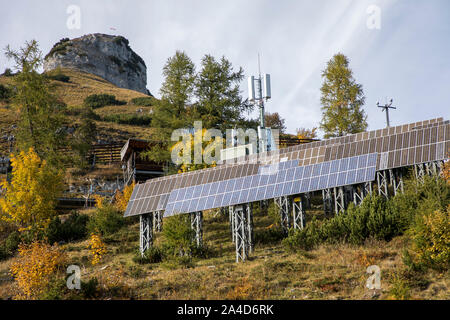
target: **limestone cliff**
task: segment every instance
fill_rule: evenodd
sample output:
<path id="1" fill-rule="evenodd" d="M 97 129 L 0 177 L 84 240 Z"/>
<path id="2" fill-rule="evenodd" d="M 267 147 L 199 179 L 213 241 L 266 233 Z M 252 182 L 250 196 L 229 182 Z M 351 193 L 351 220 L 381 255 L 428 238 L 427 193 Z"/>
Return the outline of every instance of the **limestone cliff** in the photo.
<path id="1" fill-rule="evenodd" d="M 130 48 L 128 40 L 121 36 L 115 36 L 97 33 L 85 35 L 71 40 L 67 38 L 61 40 L 53 46 L 51 50 L 46 56 L 44 62 L 44 70 L 48 71 L 59 67 L 64 68 L 71 68 L 94 74 L 99 76 L 119 87 L 133 90 L 148 94 L 150 94 L 146 88 L 147 80 L 147 69 L 144 60 Z"/>

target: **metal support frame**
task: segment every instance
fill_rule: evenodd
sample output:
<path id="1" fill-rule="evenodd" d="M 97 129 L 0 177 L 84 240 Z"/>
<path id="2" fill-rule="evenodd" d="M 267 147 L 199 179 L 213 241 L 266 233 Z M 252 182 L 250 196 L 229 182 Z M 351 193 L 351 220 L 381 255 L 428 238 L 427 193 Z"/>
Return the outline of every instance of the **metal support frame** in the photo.
<path id="1" fill-rule="evenodd" d="M 430 163 L 425 163 L 425 170 L 427 175 L 433 176 L 437 174 L 437 171 L 435 162 L 428 162 Z"/>
<path id="2" fill-rule="evenodd" d="M 444 168 L 445 162 L 443 161 L 438 161 L 437 164 L 438 176 L 441 176 L 441 178 L 444 170 Z"/>
<path id="3" fill-rule="evenodd" d="M 332 193 L 332 189 L 329 188 L 327 189 L 322 190 L 322 194 L 324 206 L 324 211 L 327 216 L 332 214 L 333 210 L 333 204 Z"/>
<path id="4" fill-rule="evenodd" d="M 423 183 L 425 175 L 433 176 L 437 177 L 442 174 L 441 173 L 443 168 L 443 161 L 434 161 L 430 162 L 419 164 L 414 165 L 414 170 L 416 178 L 418 182 Z"/>
<path id="5" fill-rule="evenodd" d="M 404 186 L 402 174 L 401 169 L 389 169 L 389 174 L 392 187 L 393 185 L 394 195 L 397 195 L 399 192 L 402 193 L 404 192 Z"/>
<path id="6" fill-rule="evenodd" d="M 228 208 L 229 214 L 230 232 L 231 232 L 232 240 L 233 244 L 235 241 L 235 234 L 234 227 L 235 229 L 234 216 L 234 210 L 233 206 L 229 206 Z"/>
<path id="7" fill-rule="evenodd" d="M 289 219 L 290 213 L 290 204 L 289 197 L 287 196 L 283 196 L 274 199 L 275 203 L 278 207 L 280 212 L 280 224 L 284 235 L 287 236 L 290 228 L 291 227 L 290 222 L 290 217 Z"/>
<path id="8" fill-rule="evenodd" d="M 304 203 L 305 209 L 311 209 L 311 194 L 312 193 L 308 192 L 304 194 Z"/>
<path id="9" fill-rule="evenodd" d="M 247 225 L 246 221 L 246 217 L 245 210 L 243 205 L 237 205 L 232 208 L 234 219 L 233 218 L 234 224 L 235 237 L 236 251 L 236 262 L 243 261 L 247 260 L 248 254 L 248 242 L 247 238 L 248 234 L 246 231 L 246 225 Z"/>
<path id="10" fill-rule="evenodd" d="M 363 184 L 359 184 L 361 185 L 352 185 L 353 199 L 353 201 L 355 205 L 356 206 L 362 203 L 363 200 L 365 196 L 364 192 L 364 188 Z"/>
<path id="11" fill-rule="evenodd" d="M 377 171 L 376 176 L 377 174 L 377 181 L 378 189 L 378 193 L 386 198 L 388 198 L 388 182 L 387 175 L 385 170 L 381 171 Z"/>
<path id="12" fill-rule="evenodd" d="M 152 246 L 153 242 L 153 213 L 150 213 L 146 214 L 140 215 L 140 252 L 142 256 L 143 256 L 146 250 L 147 250 Z"/>
<path id="13" fill-rule="evenodd" d="M 425 182 L 424 181 L 425 172 L 425 168 L 423 164 L 416 164 L 415 166 L 414 164 L 414 168 L 416 179 L 421 183 Z"/>
<path id="14" fill-rule="evenodd" d="M 254 249 L 254 234 L 253 215 L 253 211 L 252 204 L 250 203 L 245 205 L 246 214 L 247 214 L 246 220 L 246 224 L 247 230 L 246 229 L 247 237 L 247 241 L 248 251 L 249 253 L 253 253 Z"/>
<path id="15" fill-rule="evenodd" d="M 162 230 L 162 223 L 163 211 L 156 211 L 153 215 L 153 227 L 155 232 L 161 232 Z"/>
<path id="16" fill-rule="evenodd" d="M 364 197 L 368 195 L 371 195 L 373 190 L 372 189 L 372 182 L 370 181 L 366 182 L 364 182 L 361 186 L 363 190 Z"/>
<path id="17" fill-rule="evenodd" d="M 335 214 L 339 214 L 340 212 L 345 210 L 344 193 L 343 187 L 334 187 L 334 194 L 335 210 Z"/>
<path id="18" fill-rule="evenodd" d="M 195 234 L 194 236 L 197 247 L 202 247 L 203 245 L 203 215 L 202 211 L 198 211 L 190 214 L 191 226 L 192 230 L 194 230 Z"/>
<path id="19" fill-rule="evenodd" d="M 306 214 L 304 196 L 300 195 L 297 197 L 292 198 L 292 203 L 293 223 L 293 227 L 294 229 L 298 229 L 300 230 L 304 228 L 305 224 L 305 218 Z"/>
<path id="20" fill-rule="evenodd" d="M 353 185 L 345 185 L 347 186 L 343 186 L 344 198 L 344 209 L 346 209 L 347 208 L 349 203 L 354 201 L 354 189 Z"/>

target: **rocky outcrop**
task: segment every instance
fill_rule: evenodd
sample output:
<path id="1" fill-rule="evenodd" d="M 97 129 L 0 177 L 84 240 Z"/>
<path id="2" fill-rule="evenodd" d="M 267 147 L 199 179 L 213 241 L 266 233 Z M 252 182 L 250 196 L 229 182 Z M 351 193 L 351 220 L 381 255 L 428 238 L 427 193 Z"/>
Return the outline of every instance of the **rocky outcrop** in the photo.
<path id="1" fill-rule="evenodd" d="M 130 48 L 128 40 L 121 36 L 115 36 L 97 33 L 87 35 L 77 38 L 71 40 L 67 38 L 62 39 L 54 45 L 50 52 L 46 56 L 44 62 L 44 71 L 52 70 L 59 67 L 64 68 L 71 68 L 94 74 L 101 77 L 119 87 L 133 90 L 148 94 L 149 93 L 146 87 L 147 81 L 147 69 L 144 60 Z"/>

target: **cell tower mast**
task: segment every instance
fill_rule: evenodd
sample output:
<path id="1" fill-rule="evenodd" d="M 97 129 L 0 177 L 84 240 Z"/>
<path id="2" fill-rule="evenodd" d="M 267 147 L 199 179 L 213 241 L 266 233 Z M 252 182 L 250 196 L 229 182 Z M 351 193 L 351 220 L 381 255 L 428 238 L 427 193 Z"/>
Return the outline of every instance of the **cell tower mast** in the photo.
<path id="1" fill-rule="evenodd" d="M 265 130 L 265 111 L 264 104 L 267 100 L 271 98 L 270 74 L 261 75 L 260 68 L 260 56 L 258 53 L 258 77 L 250 76 L 248 79 L 249 101 L 254 105 L 259 107 L 259 115 L 260 121 L 259 130 L 261 133 L 260 138 L 262 145 L 267 146 L 270 144 L 267 138 L 267 134 L 261 132 Z M 266 151 L 268 150 L 260 150 L 260 152 Z"/>
<path id="2" fill-rule="evenodd" d="M 259 103 L 260 115 L 260 126 L 261 128 L 265 128 L 265 114 L 264 103 L 264 99 L 260 99 L 258 102 Z M 257 85 L 259 90 L 258 95 L 260 97 L 262 97 L 262 85 L 261 80 L 262 82 L 260 67 L 260 56 L 258 52 L 258 85 Z"/>

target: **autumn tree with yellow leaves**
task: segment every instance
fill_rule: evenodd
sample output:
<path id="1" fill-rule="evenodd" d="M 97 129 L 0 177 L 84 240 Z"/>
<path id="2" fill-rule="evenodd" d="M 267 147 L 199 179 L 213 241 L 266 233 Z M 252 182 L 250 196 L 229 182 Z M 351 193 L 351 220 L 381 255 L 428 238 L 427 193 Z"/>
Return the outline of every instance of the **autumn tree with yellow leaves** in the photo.
<path id="1" fill-rule="evenodd" d="M 89 247 L 91 255 L 91 261 L 92 265 L 95 265 L 99 263 L 102 258 L 107 252 L 106 246 L 99 235 L 94 233 L 92 233 L 90 238 Z"/>
<path id="2" fill-rule="evenodd" d="M 442 174 L 444 180 L 448 182 L 450 185 L 450 161 L 446 161 L 448 162 L 445 162 L 443 167 Z"/>
<path id="3" fill-rule="evenodd" d="M 317 128 L 315 127 L 311 129 L 303 128 L 298 128 L 296 131 L 296 135 L 298 139 L 316 139 L 317 137 Z"/>
<path id="4" fill-rule="evenodd" d="M 171 149 L 172 153 L 176 155 L 178 159 L 182 160 L 178 172 L 180 173 L 198 170 L 216 166 L 216 161 L 213 159 L 219 159 L 221 154 L 216 154 L 223 148 L 225 141 L 221 136 L 211 136 L 211 132 L 203 128 L 200 135 L 200 130 L 193 134 L 189 133 L 184 136 L 182 141 L 177 142 Z M 201 156 L 201 162 L 196 161 L 196 152 L 200 151 L 199 156 Z"/>
<path id="5" fill-rule="evenodd" d="M 123 191 L 118 191 L 115 196 L 115 206 L 118 210 L 123 212 L 125 211 L 130 198 L 135 186 L 135 185 L 134 181 L 133 183 L 124 187 Z"/>
<path id="6" fill-rule="evenodd" d="M 45 227 L 52 217 L 56 214 L 55 207 L 57 203 L 57 198 L 62 190 L 63 182 L 62 172 L 54 170 L 45 160 L 41 160 L 32 147 L 26 152 L 23 151 L 11 157 L 12 171 L 12 177 L 11 182 L 5 182 L 1 184 L 1 187 L 6 190 L 0 198 L 0 206 L 1 218 L 8 222 L 13 223 L 22 230 L 33 227 Z"/>
<path id="7" fill-rule="evenodd" d="M 17 299 L 38 299 L 45 291 L 48 288 L 51 278 L 65 262 L 65 256 L 62 250 L 56 244 L 51 246 L 47 243 L 39 241 L 36 241 L 28 245 L 23 244 L 19 246 L 19 254 L 15 262 L 11 265 L 10 270 L 17 283 L 19 290 L 18 294 L 14 297 Z"/>

